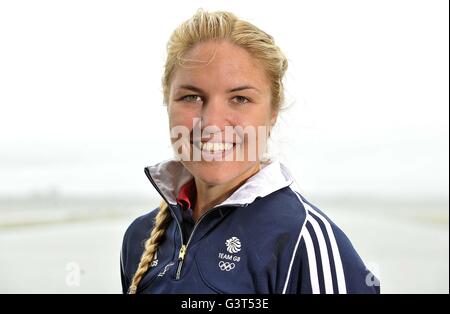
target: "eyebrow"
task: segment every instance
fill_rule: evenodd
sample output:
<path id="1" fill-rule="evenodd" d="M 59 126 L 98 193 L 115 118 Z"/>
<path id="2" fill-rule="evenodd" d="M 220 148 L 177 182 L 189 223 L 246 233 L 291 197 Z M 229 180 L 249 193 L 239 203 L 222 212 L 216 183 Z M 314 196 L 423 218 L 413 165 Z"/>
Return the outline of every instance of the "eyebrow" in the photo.
<path id="1" fill-rule="evenodd" d="M 241 86 L 227 90 L 228 93 L 230 93 L 234 92 L 248 89 L 252 89 L 258 92 L 260 92 L 257 88 L 249 85 L 245 85 Z"/>
<path id="2" fill-rule="evenodd" d="M 227 93 L 231 93 L 234 92 L 248 89 L 252 89 L 260 93 L 260 91 L 255 87 L 248 85 L 243 85 L 230 89 L 226 90 Z M 201 89 L 193 85 L 185 84 L 181 85 L 177 88 L 185 89 L 193 91 L 200 93 L 204 93 L 205 92 Z"/>

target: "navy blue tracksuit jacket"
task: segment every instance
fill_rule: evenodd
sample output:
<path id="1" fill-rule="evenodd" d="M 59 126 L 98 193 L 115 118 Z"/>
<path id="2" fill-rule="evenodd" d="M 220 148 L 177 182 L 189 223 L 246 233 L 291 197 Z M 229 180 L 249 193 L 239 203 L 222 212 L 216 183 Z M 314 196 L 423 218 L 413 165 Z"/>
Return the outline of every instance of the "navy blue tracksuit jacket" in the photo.
<path id="1" fill-rule="evenodd" d="M 173 218 L 159 247 L 154 261 L 138 286 L 137 293 L 275 293 L 279 294 L 316 293 L 380 293 L 378 281 L 366 267 L 347 237 L 328 217 L 292 188 L 293 178 L 281 163 L 272 161 L 249 179 L 226 200 L 208 211 L 194 225 L 186 210 L 177 200 L 179 189 L 193 178 L 179 161 L 170 160 L 144 169 L 153 185 L 167 203 Z M 121 255 L 121 274 L 123 293 L 127 292 L 143 251 L 144 243 L 150 234 L 158 208 L 136 219 L 125 233 Z M 185 253 L 182 259 L 179 252 L 183 249 Z"/>

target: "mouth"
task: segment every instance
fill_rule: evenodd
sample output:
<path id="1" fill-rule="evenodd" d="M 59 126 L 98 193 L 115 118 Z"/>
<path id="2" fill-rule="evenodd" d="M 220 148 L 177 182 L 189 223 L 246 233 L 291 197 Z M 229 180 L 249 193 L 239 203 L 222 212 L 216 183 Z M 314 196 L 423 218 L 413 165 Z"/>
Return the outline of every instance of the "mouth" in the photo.
<path id="1" fill-rule="evenodd" d="M 209 142 L 196 141 L 192 142 L 191 140 L 191 144 L 198 149 L 203 153 L 212 154 L 212 155 L 223 154 L 233 150 L 233 149 L 236 145 L 236 143 L 228 142 L 217 142 L 207 141 Z"/>

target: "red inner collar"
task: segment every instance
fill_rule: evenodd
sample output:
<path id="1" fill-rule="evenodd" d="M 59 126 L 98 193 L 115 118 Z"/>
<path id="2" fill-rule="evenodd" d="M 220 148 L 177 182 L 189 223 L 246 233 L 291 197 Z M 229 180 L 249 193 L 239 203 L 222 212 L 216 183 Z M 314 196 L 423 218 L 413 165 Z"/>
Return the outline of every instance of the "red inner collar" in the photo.
<path id="1" fill-rule="evenodd" d="M 177 203 L 179 204 L 184 208 L 190 208 L 192 209 L 195 204 L 196 196 L 196 188 L 194 179 L 192 179 L 192 180 L 183 185 L 180 189 L 179 194 L 178 192 Z"/>

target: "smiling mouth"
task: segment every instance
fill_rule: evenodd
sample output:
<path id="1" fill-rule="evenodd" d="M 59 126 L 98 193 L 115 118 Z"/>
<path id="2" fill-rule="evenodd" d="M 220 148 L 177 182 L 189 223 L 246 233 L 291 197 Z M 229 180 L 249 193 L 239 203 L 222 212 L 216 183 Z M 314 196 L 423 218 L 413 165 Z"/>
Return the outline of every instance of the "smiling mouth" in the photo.
<path id="1" fill-rule="evenodd" d="M 190 142 L 193 144 L 199 149 L 204 152 L 213 153 L 219 153 L 228 151 L 232 149 L 236 144 L 234 143 L 224 142 L 203 142 L 197 141 L 195 142 Z"/>

